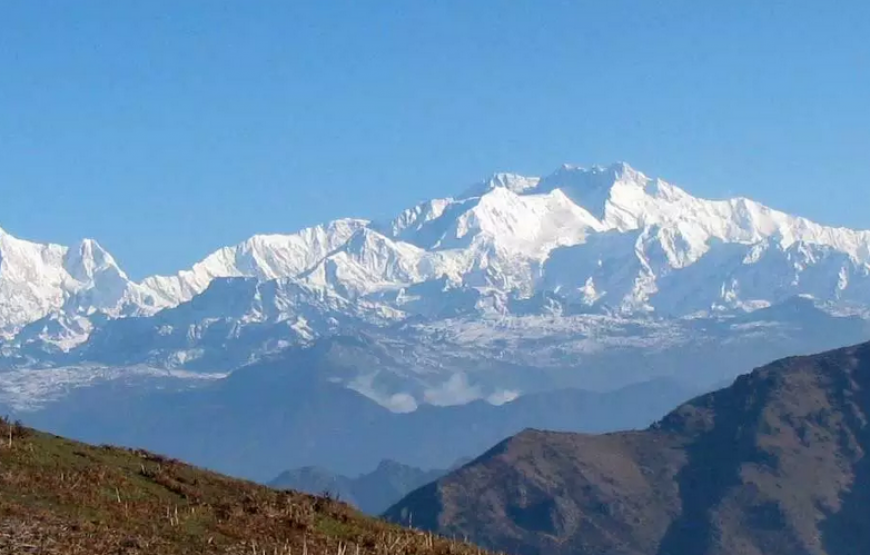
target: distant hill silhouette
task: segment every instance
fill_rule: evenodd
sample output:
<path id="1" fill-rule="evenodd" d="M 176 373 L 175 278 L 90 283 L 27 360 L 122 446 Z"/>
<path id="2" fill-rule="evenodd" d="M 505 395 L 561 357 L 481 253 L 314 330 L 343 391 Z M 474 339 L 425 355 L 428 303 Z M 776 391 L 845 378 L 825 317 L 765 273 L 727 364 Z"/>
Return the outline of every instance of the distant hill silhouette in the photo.
<path id="1" fill-rule="evenodd" d="M 498 407 L 481 400 L 458 406 L 423 406 L 409 414 L 394 413 L 356 392 L 323 380 L 324 366 L 301 359 L 291 363 L 283 359 L 251 365 L 212 385 L 188 391 L 144 391 L 112 384 L 74 390 L 63 402 L 20 416 L 28 425 L 82 441 L 130 446 L 140 446 L 228 474 L 265 482 L 288 469 L 315 465 L 350 477 L 370 470 L 385 458 L 423 469 L 447 468 L 460 458 L 475 456 L 496 443 L 530 427 L 566 431 L 598 432 L 645 427 L 697 393 L 669 379 L 658 379 L 603 393 L 571 389 L 529 394 Z"/>
<path id="2" fill-rule="evenodd" d="M 412 491 L 445 475 L 450 470 L 444 469 L 424 470 L 389 460 L 384 460 L 372 471 L 353 478 L 331 472 L 326 469 L 318 467 L 306 467 L 285 471 L 268 484 L 273 487 L 291 489 L 317 495 L 328 493 L 344 502 L 352 504 L 364 512 L 373 515 L 378 515 Z M 458 463 L 453 467 L 458 467 L 462 463 Z M 463 459 L 463 463 L 471 459 Z"/>

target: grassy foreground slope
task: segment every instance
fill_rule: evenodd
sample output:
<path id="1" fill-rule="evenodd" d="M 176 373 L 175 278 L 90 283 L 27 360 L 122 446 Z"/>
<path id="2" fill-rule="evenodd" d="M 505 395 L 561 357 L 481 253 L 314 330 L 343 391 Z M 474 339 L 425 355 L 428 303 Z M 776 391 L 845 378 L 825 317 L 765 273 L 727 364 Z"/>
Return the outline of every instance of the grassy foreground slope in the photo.
<path id="1" fill-rule="evenodd" d="M 256 555 L 325 554 L 380 554 L 384 555 L 439 554 L 482 554 L 477 548 L 366 518 L 340 502 L 287 491 L 279 491 L 212 473 L 150 453 L 105 446 L 92 446 L 53 436 L 0 420 L 0 553 L 61 554 L 65 555 L 142 554 L 154 555 L 211 553 Z"/>

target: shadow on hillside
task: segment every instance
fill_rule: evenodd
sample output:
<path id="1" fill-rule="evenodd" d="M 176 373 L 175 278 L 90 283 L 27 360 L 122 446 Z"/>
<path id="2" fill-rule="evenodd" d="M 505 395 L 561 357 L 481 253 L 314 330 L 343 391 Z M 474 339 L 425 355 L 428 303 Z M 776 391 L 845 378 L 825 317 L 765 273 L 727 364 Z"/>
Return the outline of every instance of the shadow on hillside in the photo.
<path id="1" fill-rule="evenodd" d="M 842 396 L 839 400 L 843 408 L 847 426 L 854 435 L 858 448 L 843 446 L 844 452 L 856 451 L 854 455 L 857 461 L 853 462 L 853 482 L 850 490 L 842 496 L 840 510 L 830 516 L 821 526 L 823 542 L 828 555 L 852 555 L 870 553 L 870 527 L 866 509 L 870 504 L 870 363 L 864 363 L 855 370 L 851 377 L 858 385 L 856 398 L 848 399 L 843 393 L 849 389 L 848 376 L 842 376 L 843 384 L 837 384 L 837 390 Z M 841 441 L 847 442 L 848 438 L 845 433 Z"/>
<path id="2" fill-rule="evenodd" d="M 742 376 L 735 382 L 733 389 L 721 391 L 710 397 L 711 413 L 717 415 L 713 429 L 701 432 L 702 436 L 687 450 L 688 462 L 676 476 L 679 486 L 682 510 L 679 517 L 670 524 L 660 544 L 656 555 L 677 555 L 700 554 L 709 552 L 712 540 L 716 535 L 710 512 L 723 498 L 730 488 L 740 483 L 739 475 L 741 464 L 758 459 L 760 454 L 755 447 L 751 431 L 741 428 L 741 422 L 750 422 L 757 426 L 770 389 L 770 384 L 753 384 L 751 376 Z"/>

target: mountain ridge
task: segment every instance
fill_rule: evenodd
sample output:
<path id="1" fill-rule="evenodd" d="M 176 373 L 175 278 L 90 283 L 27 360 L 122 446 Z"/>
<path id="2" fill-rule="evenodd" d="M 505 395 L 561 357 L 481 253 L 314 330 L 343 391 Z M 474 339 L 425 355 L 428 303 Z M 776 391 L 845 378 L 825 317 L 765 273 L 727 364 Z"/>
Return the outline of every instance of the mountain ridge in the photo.
<path id="1" fill-rule="evenodd" d="M 413 493 L 386 513 L 391 518 L 449 535 L 465 536 L 484 545 L 506 549 L 518 554 L 673 555 L 688 553 L 700 555 L 793 555 L 844 555 L 870 550 L 870 532 L 860 523 L 870 508 L 870 458 L 870 342 L 817 355 L 785 358 L 740 377 L 730 387 L 692 399 L 643 431 L 592 435 L 528 430 L 501 443 L 461 469 Z"/>
<path id="2" fill-rule="evenodd" d="M 759 311 L 806 296 L 826 315 L 870 318 L 870 233 L 821 226 L 744 199 L 713 201 L 696 198 L 679 188 L 622 164 L 584 169 L 567 165 L 540 179 L 498 173 L 461 196 L 425 201 L 385 223 L 346 218 L 285 235 L 260 235 L 208 255 L 189 270 L 133 282 L 95 242 L 84 242 L 74 249 L 23 242 L 4 234 L 0 240 L 0 369 L 146 365 L 159 369 L 224 373 L 287 349 L 304 348 L 334 335 L 375 332 L 413 354 L 405 364 L 413 370 L 390 377 L 367 368 L 341 378 L 348 387 L 367 391 L 390 406 L 404 407 L 426 401 L 426 395 L 444 396 L 437 388 L 453 388 L 457 400 L 472 398 L 460 389 L 470 389 L 495 399 L 529 391 L 530 383 L 492 385 L 482 389 L 462 366 L 510 367 L 514 358 L 526 358 L 512 347 L 513 325 L 538 338 L 530 352 L 546 347 L 546 341 L 583 345 L 562 354 L 551 349 L 545 365 L 594 372 L 592 355 L 607 344 L 640 344 L 637 333 L 662 334 L 665 346 L 688 333 L 714 329 L 716 341 L 740 342 L 750 334 L 768 333 L 772 342 L 792 343 L 801 331 L 766 322 Z M 406 335 L 429 342 L 449 324 L 479 337 L 501 334 L 505 348 L 486 361 L 438 369 L 439 360 L 457 354 L 424 352 L 408 342 Z M 812 328 L 829 316 L 805 311 Z M 838 345 L 827 339 L 808 343 L 818 350 Z M 831 320 L 831 329 L 848 325 L 844 320 Z M 411 393 L 424 380 L 427 392 Z M 861 333 L 861 322 L 844 336 Z M 759 312 L 753 324 L 741 318 Z M 373 391 L 368 382 L 389 384 Z M 578 376 L 572 386 L 587 387 Z M 613 376 L 633 372 L 629 366 Z"/>
<path id="3" fill-rule="evenodd" d="M 379 288 L 407 287 L 444 276 L 456 283 L 524 293 L 542 289 L 522 267 L 504 267 L 511 255 L 544 262 L 554 249 L 584 245 L 589 234 L 639 232 L 638 241 L 652 240 L 662 248 L 670 269 L 683 269 L 707 253 L 712 239 L 758 247 L 744 255 L 745 264 L 777 244 L 781 251 L 798 244 L 794 257 L 803 255 L 805 264 L 813 264 L 821 246 L 847 255 L 837 270 L 866 270 L 870 257 L 870 232 L 823 226 L 801 217 L 790 216 L 745 198 L 718 201 L 699 199 L 662 180 L 649 178 L 623 162 L 606 167 L 594 166 L 588 170 L 568 165 L 543 178 L 529 178 L 512 174 L 498 174 L 463 196 L 424 202 L 385 225 L 357 219 L 341 219 L 288 234 L 256 235 L 234 246 L 218 249 L 190 268 L 172 276 L 151 276 L 137 283 L 129 279 L 106 251 L 89 238 L 81 242 L 78 249 L 20 241 L 3 231 L 0 249 L 5 265 L 2 284 L 6 285 L 33 266 L 36 259 L 45 258 L 42 273 L 66 273 L 79 284 L 44 293 L 38 307 L 15 307 L 7 297 L 0 327 L 7 330 L 36 320 L 53 311 L 68 310 L 61 300 L 87 290 L 95 297 L 90 305 L 80 303 L 71 310 L 108 312 L 113 318 L 125 314 L 147 314 L 185 302 L 204 291 L 212 279 L 226 277 L 251 277 L 264 280 L 302 277 L 345 248 L 361 230 L 367 238 L 405 250 L 391 263 L 375 255 L 361 265 L 371 272 L 353 281 L 355 286 L 369 284 L 349 294 L 352 298 Z M 377 283 L 371 282 L 422 255 L 425 268 Z M 73 254 L 79 249 L 83 262 L 73 269 L 55 259 Z M 113 284 L 99 284 L 95 278 L 113 274 Z M 841 290 L 848 289 L 848 278 L 840 278 Z M 457 209 L 461 214 L 439 223 Z M 328 278 L 316 284 L 329 289 Z M 442 231 L 439 235 L 426 230 L 434 227 Z M 543 221 L 562 223 L 544 226 Z M 341 292 L 348 294 L 346 282 Z M 53 276 L 55 282 L 66 278 Z"/>

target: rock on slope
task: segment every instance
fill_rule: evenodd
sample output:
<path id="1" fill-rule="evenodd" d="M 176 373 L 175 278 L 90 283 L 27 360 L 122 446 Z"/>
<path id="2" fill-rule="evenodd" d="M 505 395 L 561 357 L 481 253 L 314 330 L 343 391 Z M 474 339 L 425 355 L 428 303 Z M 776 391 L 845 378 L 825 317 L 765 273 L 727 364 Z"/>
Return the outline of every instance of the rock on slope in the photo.
<path id="1" fill-rule="evenodd" d="M 731 387 L 698 398 L 680 407 L 646 431 L 596 436 L 528 430 L 501 444 L 457 472 L 415 492 L 387 512 L 394 521 L 413 521 L 414 525 L 521 554 L 670 555 L 853 555 L 870 552 L 870 401 L 870 343 L 813 356 L 785 359 L 738 378 Z"/>

